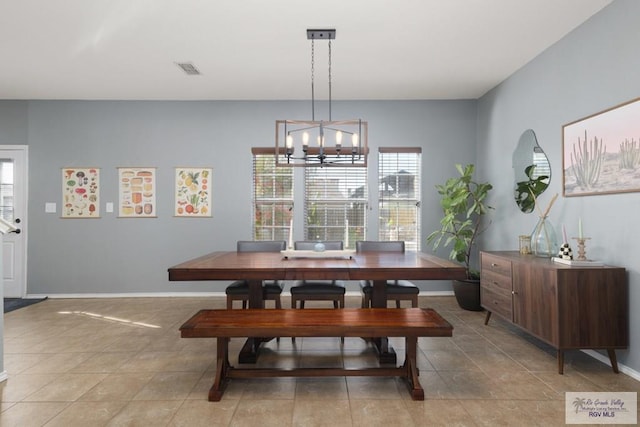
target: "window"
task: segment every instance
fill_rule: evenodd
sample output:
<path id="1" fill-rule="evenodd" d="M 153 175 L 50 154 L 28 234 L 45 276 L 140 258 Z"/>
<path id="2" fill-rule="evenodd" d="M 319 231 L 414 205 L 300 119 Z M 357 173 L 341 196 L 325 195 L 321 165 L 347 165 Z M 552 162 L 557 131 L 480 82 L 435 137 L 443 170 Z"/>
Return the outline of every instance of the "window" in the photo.
<path id="1" fill-rule="evenodd" d="M 293 212 L 293 168 L 275 167 L 275 157 L 273 148 L 252 148 L 253 160 L 253 220 L 254 240 L 287 240 L 289 235 L 289 229 Z"/>
<path id="2" fill-rule="evenodd" d="M 379 150 L 379 240 L 389 241 L 400 240 L 405 241 L 406 250 L 420 251 L 420 226 L 421 220 L 420 215 L 421 149 L 417 147 L 401 148 L 381 148 Z"/>
<path id="3" fill-rule="evenodd" d="M 9 222 L 14 222 L 14 185 L 13 160 L 9 159 L 0 159 L 0 217 Z"/>
<path id="4" fill-rule="evenodd" d="M 346 249 L 355 247 L 355 241 L 365 239 L 366 230 L 367 192 L 367 168 L 341 167 L 305 167 L 304 222 L 306 240 L 343 240 Z"/>

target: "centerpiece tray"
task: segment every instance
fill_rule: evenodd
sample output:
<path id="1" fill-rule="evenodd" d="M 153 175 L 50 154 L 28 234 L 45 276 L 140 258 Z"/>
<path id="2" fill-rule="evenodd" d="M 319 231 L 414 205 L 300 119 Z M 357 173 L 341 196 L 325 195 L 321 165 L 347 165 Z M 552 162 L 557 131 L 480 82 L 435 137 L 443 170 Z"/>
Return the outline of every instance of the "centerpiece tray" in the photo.
<path id="1" fill-rule="evenodd" d="M 284 258 L 348 258 L 346 259 L 352 258 L 355 253 L 355 250 L 326 250 L 322 251 L 306 250 L 284 250 L 280 251 Z"/>

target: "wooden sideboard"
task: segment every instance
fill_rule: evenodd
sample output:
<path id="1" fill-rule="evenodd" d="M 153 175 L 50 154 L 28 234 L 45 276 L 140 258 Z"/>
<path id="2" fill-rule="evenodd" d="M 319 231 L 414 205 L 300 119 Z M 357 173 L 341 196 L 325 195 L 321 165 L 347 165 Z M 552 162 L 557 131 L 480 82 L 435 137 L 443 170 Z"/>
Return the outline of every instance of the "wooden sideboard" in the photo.
<path id="1" fill-rule="evenodd" d="M 614 372 L 618 373 L 615 350 L 628 348 L 629 339 L 628 286 L 625 268 L 611 266 L 579 267 L 554 263 L 551 259 L 521 254 L 516 251 L 499 251 L 495 252 L 481 252 L 481 304 L 487 311 L 485 325 L 494 313 L 557 349 L 558 373 L 563 374 L 564 351 L 571 349 L 606 349 Z"/>

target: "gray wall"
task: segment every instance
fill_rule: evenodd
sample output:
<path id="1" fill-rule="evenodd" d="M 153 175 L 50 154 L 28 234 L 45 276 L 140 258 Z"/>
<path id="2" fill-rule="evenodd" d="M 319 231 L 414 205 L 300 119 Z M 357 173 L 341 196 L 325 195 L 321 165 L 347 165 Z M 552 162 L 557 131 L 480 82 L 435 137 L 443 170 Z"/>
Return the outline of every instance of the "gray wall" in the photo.
<path id="1" fill-rule="evenodd" d="M 640 2 L 629 0 L 617 0 L 608 7 L 571 33 L 481 99 L 478 105 L 478 160 L 482 175 L 494 184 L 493 201 L 496 207 L 491 231 L 485 235 L 483 247 L 488 250 L 517 249 L 517 235 L 530 233 L 535 225 L 538 215 L 520 213 L 512 201 L 513 173 L 511 166 L 511 154 L 522 132 L 530 127 L 535 131 L 541 146 L 550 158 L 552 170 L 552 180 L 549 190 L 541 197 L 544 207 L 555 193 L 561 194 L 550 212 L 550 218 L 560 236 L 562 224 L 566 224 L 567 234 L 576 237 L 578 218 L 582 217 L 585 234 L 591 238 L 587 246 L 587 257 L 627 268 L 629 280 L 631 317 L 631 346 L 629 350 L 619 352 L 620 362 L 640 372 L 640 330 L 634 326 L 640 324 L 640 312 L 634 308 L 640 305 L 640 262 L 638 258 L 640 194 L 634 193 L 562 198 L 562 125 L 630 100 L 640 96 L 640 56 L 638 52 L 640 33 L 637 28 L 637 21 L 640 16 Z"/>
<path id="2" fill-rule="evenodd" d="M 26 133 L 30 159 L 29 205 L 28 294 L 130 293 L 222 291 L 228 282 L 168 282 L 166 268 L 210 251 L 234 249 L 236 240 L 251 238 L 251 146 L 273 146 L 274 120 L 284 118 L 308 118 L 310 102 L 245 102 L 29 101 L 25 103 L 0 102 L 19 122 L 27 124 L 28 132 L 18 132 L 16 138 Z M 372 164 L 370 179 L 375 194 L 378 146 L 423 146 L 423 237 L 437 227 L 440 214 L 435 184 L 456 173 L 452 164 L 473 162 L 475 158 L 476 101 L 362 102 L 334 102 L 333 116 L 339 118 L 361 117 L 368 120 Z M 115 202 L 117 212 L 117 170 L 119 166 L 157 166 L 157 219 L 117 218 L 116 213 L 104 213 L 104 202 Z M 101 219 L 60 219 L 61 167 L 101 167 Z M 211 166 L 213 170 L 212 186 L 213 202 L 212 218 L 173 218 L 173 173 L 176 166 Z M 448 282 L 426 282 L 419 285 L 428 290 L 451 290 Z M 376 238 L 377 211 L 370 211 L 369 238 Z M 44 213 L 45 202 L 57 202 L 58 214 Z"/>

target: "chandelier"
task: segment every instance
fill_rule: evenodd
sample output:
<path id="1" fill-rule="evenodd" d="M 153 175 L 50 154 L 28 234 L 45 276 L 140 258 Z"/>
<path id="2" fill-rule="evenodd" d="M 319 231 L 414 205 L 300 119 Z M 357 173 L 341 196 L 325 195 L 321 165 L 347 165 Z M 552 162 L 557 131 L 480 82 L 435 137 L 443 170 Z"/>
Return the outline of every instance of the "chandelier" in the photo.
<path id="1" fill-rule="evenodd" d="M 311 121 L 291 120 L 276 120 L 276 140 L 275 144 L 276 166 L 306 167 L 344 166 L 366 167 L 368 150 L 368 123 L 359 119 L 349 120 L 333 121 L 331 115 L 332 94 L 331 89 L 332 80 L 331 67 L 331 40 L 335 39 L 336 29 L 313 30 L 307 29 L 307 39 L 311 40 L 311 98 L 312 116 Z M 328 120 L 315 120 L 315 39 L 322 40 L 328 40 L 328 107 L 329 111 Z"/>

